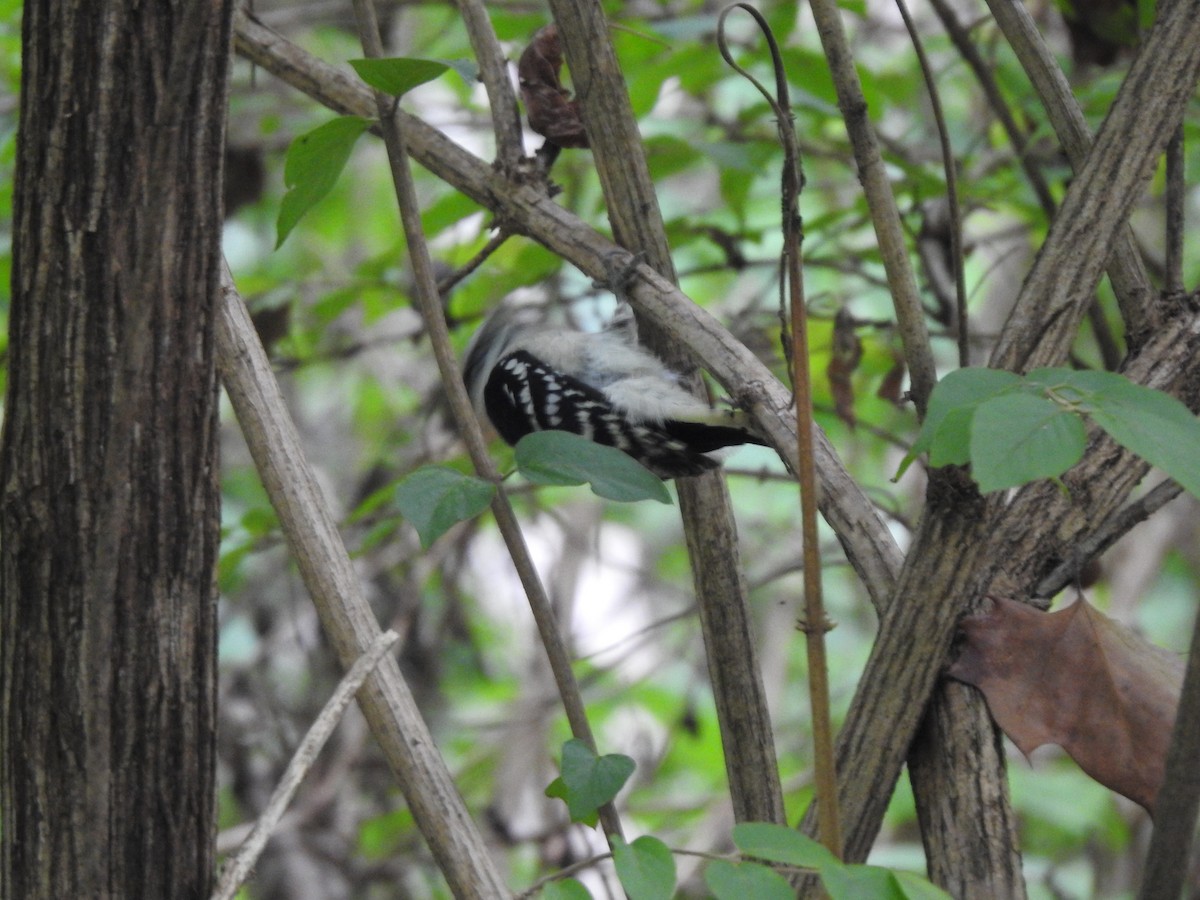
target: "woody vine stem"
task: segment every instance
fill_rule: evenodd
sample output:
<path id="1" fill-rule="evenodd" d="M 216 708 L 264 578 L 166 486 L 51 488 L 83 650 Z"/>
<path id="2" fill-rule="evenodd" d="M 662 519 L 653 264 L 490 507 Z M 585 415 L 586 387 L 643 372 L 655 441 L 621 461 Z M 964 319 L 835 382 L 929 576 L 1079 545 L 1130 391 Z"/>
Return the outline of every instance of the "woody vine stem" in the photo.
<path id="1" fill-rule="evenodd" d="M 801 495 L 804 585 L 804 613 L 800 625 L 806 636 L 814 753 L 815 789 L 820 840 L 839 859 L 843 852 L 829 701 L 828 673 L 824 636 L 830 627 L 823 608 L 817 525 L 817 499 L 813 439 L 813 412 L 801 250 L 803 234 L 798 202 L 804 182 L 799 149 L 795 133 L 786 76 L 779 48 L 768 23 L 756 9 L 741 2 L 723 9 L 718 22 L 718 45 L 725 62 L 754 85 L 772 108 L 785 158 L 782 179 L 783 278 L 781 296 L 786 289 L 791 323 L 785 331 L 785 347 L 791 368 L 797 428 L 797 470 Z M 771 53 L 776 83 L 775 96 L 733 60 L 725 38 L 725 19 L 733 9 L 742 9 L 752 16 L 763 33 Z"/>

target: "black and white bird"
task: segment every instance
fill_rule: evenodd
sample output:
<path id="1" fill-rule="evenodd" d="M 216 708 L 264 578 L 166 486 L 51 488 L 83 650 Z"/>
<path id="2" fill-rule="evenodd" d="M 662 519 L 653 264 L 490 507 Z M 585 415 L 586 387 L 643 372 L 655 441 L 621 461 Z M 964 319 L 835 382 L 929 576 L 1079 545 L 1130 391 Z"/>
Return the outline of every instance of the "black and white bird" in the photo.
<path id="1" fill-rule="evenodd" d="M 464 362 L 464 379 L 477 414 L 489 420 L 503 439 L 512 446 L 529 432 L 562 429 L 623 451 L 663 479 L 700 474 L 721 464 L 713 452 L 734 445 L 766 443 L 751 429 L 746 414 L 734 410 L 714 409 L 680 385 L 680 376 L 638 343 L 632 315 L 624 305 L 609 327 L 596 333 L 548 324 L 544 310 L 536 306 L 504 304 L 491 314 L 471 340 Z"/>

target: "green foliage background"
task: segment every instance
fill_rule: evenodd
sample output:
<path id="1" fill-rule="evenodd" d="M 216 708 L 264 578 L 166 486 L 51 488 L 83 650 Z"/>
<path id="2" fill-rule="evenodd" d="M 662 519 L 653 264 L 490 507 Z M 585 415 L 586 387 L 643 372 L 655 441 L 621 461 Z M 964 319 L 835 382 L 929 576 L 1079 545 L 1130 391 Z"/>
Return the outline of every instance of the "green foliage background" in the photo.
<path id="1" fill-rule="evenodd" d="M 381 621 L 404 634 L 402 663 L 471 809 L 489 824 L 515 887 L 598 850 L 594 836 L 567 822 L 563 803 L 543 797 L 567 734 L 517 583 L 487 515 L 454 528 L 425 551 L 398 504 L 394 488 L 418 466 L 435 462 L 466 470 L 410 296 L 406 257 L 384 152 L 373 137 L 358 142 L 341 177 L 277 250 L 275 224 L 285 192 L 283 162 L 290 142 L 334 115 L 239 60 L 230 115 L 229 179 L 249 182 L 251 201 L 232 212 L 224 244 L 238 284 L 256 312 L 310 456 L 318 467 Z M 630 823 L 675 847 L 726 851 L 731 827 L 723 764 L 676 507 L 613 504 L 580 487 L 533 487 L 513 485 L 530 542 L 570 633 L 602 753 L 627 753 L 639 766 L 620 802 Z M 755 92 L 721 62 L 713 42 L 716 12 L 709 4 L 684 0 L 669 4 L 606 4 L 662 205 L 682 288 L 777 367 L 778 151 L 768 110 Z M 801 199 L 819 420 L 850 469 L 904 535 L 921 498 L 919 465 L 897 484 L 889 479 L 918 431 L 913 411 L 877 396 L 898 349 L 884 277 L 831 84 L 810 18 L 795 2 L 758 3 L 784 43 L 808 185 Z M 338 676 L 231 415 L 226 417 L 223 447 L 221 818 L 230 829 L 254 816 Z M 444 897 L 444 887 L 357 713 L 353 710 L 300 794 L 290 827 L 265 859 L 245 896 L 280 896 L 288 884 L 308 883 L 328 897 Z M 747 447 L 727 463 L 758 626 L 790 821 L 809 803 L 811 770 L 802 642 L 793 628 L 800 592 L 797 492 L 768 450 Z M 1043 214 L 969 72 L 930 14 L 917 14 L 948 120 L 967 220 L 972 326 L 993 334 L 1047 226 Z M 1050 748 L 1031 765 L 1012 759 L 1011 780 L 1030 890 L 1034 897 L 1123 897 L 1133 885 L 1148 826 L 1144 813 L 1095 784 Z M 945 196 L 944 177 L 925 88 L 893 6 L 880 0 L 843 3 L 866 95 L 908 228 L 921 232 L 924 205 Z M 1110 552 L 1094 594 L 1110 611 L 1180 652 L 1199 572 L 1196 503 L 1184 500 Z M 609 303 L 579 274 L 539 246 L 514 237 L 451 293 L 447 306 L 460 352 L 481 315 L 511 291 L 536 290 L 595 322 Z M 873 637 L 874 614 L 831 534 L 823 533 L 835 716 L 843 714 Z M 490 216 L 447 186 L 419 170 L 426 234 L 447 273 L 466 263 L 490 237 Z M 483 90 L 451 72 L 410 92 L 404 106 L 487 159 L 492 141 Z M 9 285 L 12 171 L 19 85 L 19 3 L 0 3 L 0 219 L 4 224 L 0 285 Z M 472 54 L 454 5 L 388 6 L 390 53 L 456 61 Z M 1069 175 L 1017 64 L 985 21 L 973 34 L 1012 107 L 1037 138 L 1031 151 L 1060 198 Z M 346 8 L 259 4 L 261 19 L 325 60 L 341 64 L 362 55 Z M 826 377 L 836 311 L 851 312 L 865 353 L 854 375 L 856 428 L 836 417 Z M 554 167 L 560 203 L 603 230 L 607 220 L 587 151 L 568 151 Z M 920 871 L 924 868 L 911 795 L 902 784 L 872 862 Z M 511 60 L 549 15 L 537 3 L 487 4 Z M 1094 128 L 1118 87 L 1122 62 L 1115 70 L 1075 71 L 1074 85 Z M 1151 258 L 1161 258 L 1161 173 L 1134 221 Z M 735 17 L 740 57 L 759 78 L 768 78 L 761 42 Z M 1080 363 L 1100 365 L 1101 353 L 1086 330 L 1074 349 Z M 1064 55 L 1068 50 L 1059 18 L 1046 14 L 1046 35 Z M 945 368 L 955 365 L 953 339 L 941 326 L 936 347 Z M 1199 114 L 1186 122 L 1190 169 L 1196 172 Z M 678 874 L 704 895 L 696 865 L 684 856 Z M 1195 285 L 1200 267 L 1193 241 L 1186 258 L 1185 284 Z M 1106 284 L 1099 295 L 1111 328 L 1120 324 Z"/>

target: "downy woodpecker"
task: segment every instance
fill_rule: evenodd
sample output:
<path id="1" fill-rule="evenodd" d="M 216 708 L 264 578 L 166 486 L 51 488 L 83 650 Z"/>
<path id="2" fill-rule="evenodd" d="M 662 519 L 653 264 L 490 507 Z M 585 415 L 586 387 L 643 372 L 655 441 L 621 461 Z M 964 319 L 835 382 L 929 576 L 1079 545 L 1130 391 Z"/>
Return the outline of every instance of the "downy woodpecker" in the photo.
<path id="1" fill-rule="evenodd" d="M 533 430 L 565 430 L 623 451 L 663 479 L 700 474 L 718 466 L 719 459 L 707 454 L 728 446 L 765 442 L 750 429 L 745 413 L 711 408 L 684 388 L 678 375 L 636 342 L 636 326 L 628 307 L 623 305 L 609 328 L 593 333 L 547 324 L 542 308 L 504 304 L 491 314 L 471 340 L 464 362 L 464 379 L 477 414 L 486 417 L 510 446 Z"/>

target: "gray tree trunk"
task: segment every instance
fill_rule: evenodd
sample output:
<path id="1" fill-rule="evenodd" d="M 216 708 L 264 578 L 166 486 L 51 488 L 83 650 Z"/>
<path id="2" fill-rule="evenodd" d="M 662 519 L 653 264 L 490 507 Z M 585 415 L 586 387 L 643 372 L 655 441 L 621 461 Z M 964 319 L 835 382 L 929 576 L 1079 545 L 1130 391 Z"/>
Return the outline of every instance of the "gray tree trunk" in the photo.
<path id="1" fill-rule="evenodd" d="M 212 880 L 215 819 L 216 592 L 214 578 L 219 539 L 217 400 L 213 330 L 219 271 L 222 165 L 232 10 L 228 0 L 139 3 L 31 0 L 24 5 L 22 90 L 15 193 L 9 380 L 0 450 L 0 809 L 0 897 L 200 898 L 208 894 Z"/>

